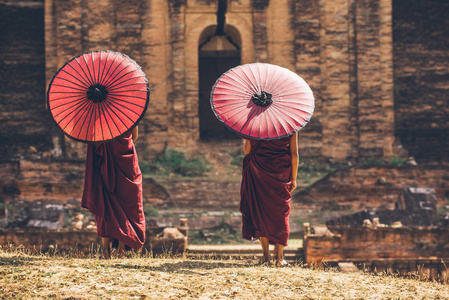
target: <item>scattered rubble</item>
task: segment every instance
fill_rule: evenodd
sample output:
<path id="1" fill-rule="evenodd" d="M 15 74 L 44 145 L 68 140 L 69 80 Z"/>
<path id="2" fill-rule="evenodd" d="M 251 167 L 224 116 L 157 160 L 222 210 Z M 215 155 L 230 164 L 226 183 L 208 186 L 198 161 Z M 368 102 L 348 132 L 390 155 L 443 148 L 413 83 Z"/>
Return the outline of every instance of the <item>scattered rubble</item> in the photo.
<path id="1" fill-rule="evenodd" d="M 340 225 L 351 226 L 378 227 L 391 226 L 395 223 L 395 227 L 406 226 L 439 226 L 437 215 L 437 200 L 435 190 L 428 188 L 421 188 L 407 187 L 402 189 L 401 193 L 396 202 L 394 210 L 370 209 L 364 210 L 354 214 L 343 216 L 327 221 L 325 225 L 332 226 L 336 226 Z"/>

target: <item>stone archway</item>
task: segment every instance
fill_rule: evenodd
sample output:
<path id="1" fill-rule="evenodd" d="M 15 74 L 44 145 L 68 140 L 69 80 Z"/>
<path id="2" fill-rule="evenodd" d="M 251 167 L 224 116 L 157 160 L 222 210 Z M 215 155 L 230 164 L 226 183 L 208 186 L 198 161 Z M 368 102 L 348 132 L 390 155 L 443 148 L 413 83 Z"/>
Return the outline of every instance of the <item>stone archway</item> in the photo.
<path id="1" fill-rule="evenodd" d="M 198 88 L 199 94 L 198 110 L 200 135 L 200 140 L 223 139 L 229 139 L 238 138 L 237 135 L 228 129 L 219 122 L 211 109 L 210 100 L 210 96 L 211 90 L 216 80 L 225 72 L 241 63 L 241 38 L 239 33 L 233 26 L 225 26 L 224 33 L 217 35 L 216 26 L 208 26 L 202 33 L 200 37 L 198 51 L 198 64 L 199 84 Z"/>
<path id="2" fill-rule="evenodd" d="M 216 23 L 216 15 L 211 13 L 209 14 L 193 12 L 186 14 L 185 44 L 190 46 L 184 48 L 185 52 L 184 68 L 186 93 L 185 106 L 175 105 L 173 111 L 174 114 L 181 113 L 187 116 L 187 123 L 185 128 L 180 128 L 177 134 L 178 140 L 183 139 L 188 144 L 193 145 L 200 140 L 199 111 L 199 54 L 198 47 L 203 44 L 207 37 L 214 35 Z M 241 46 L 240 50 L 241 64 L 254 62 L 254 51 L 252 21 L 252 16 L 250 12 L 236 14 L 232 13 L 226 14 L 226 23 L 224 32 L 230 35 L 236 44 Z M 183 112 L 181 108 L 187 108 Z M 209 92 L 212 88 L 210 85 Z M 205 38 L 202 41 L 201 37 Z M 208 109 L 210 110 L 210 104 Z"/>

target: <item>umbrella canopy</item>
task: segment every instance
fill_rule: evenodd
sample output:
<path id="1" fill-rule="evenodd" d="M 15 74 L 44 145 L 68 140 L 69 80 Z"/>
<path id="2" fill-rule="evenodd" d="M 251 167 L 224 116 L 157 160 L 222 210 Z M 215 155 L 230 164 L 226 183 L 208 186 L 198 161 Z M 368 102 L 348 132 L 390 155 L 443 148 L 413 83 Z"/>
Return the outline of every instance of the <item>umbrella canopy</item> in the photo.
<path id="1" fill-rule="evenodd" d="M 139 65 L 126 55 L 117 52 L 107 51 L 94 51 L 75 57 L 66 63 L 55 75 L 49 85 L 47 96 L 47 106 L 53 118 L 66 135 L 75 140 L 87 143 L 97 143 L 110 141 L 118 138 L 130 132 L 139 122 L 143 117 L 149 102 L 149 85 L 145 75 Z"/>
<path id="2" fill-rule="evenodd" d="M 227 71 L 216 82 L 211 93 L 211 106 L 218 119 L 226 126 L 244 137 L 256 139 L 278 139 L 290 135 L 304 127 L 312 116 L 314 108 L 314 99 L 313 94 L 309 86 L 301 77 L 287 69 L 275 65 L 258 63 L 237 66 Z"/>

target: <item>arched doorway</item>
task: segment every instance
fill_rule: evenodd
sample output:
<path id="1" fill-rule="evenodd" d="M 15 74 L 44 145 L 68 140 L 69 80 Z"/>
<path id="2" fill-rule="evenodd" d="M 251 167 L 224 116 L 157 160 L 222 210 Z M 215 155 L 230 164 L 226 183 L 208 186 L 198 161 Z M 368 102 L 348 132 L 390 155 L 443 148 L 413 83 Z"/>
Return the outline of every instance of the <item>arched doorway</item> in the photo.
<path id="1" fill-rule="evenodd" d="M 232 26 L 226 25 L 224 29 L 224 34 L 220 35 L 216 35 L 216 26 L 211 26 L 206 28 L 201 35 L 200 40 L 198 53 L 199 89 L 199 115 L 200 139 L 204 140 L 219 139 L 231 139 L 238 138 L 236 134 L 228 129 L 218 121 L 211 108 L 210 99 L 211 90 L 216 80 L 225 72 L 231 68 L 241 64 L 241 41 L 239 32 Z"/>

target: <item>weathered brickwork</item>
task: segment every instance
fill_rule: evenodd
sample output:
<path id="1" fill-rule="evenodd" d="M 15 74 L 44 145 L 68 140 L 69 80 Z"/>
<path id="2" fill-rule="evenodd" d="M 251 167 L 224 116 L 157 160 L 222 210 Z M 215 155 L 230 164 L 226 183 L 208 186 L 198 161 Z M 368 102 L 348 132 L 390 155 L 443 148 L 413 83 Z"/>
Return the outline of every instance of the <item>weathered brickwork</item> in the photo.
<path id="1" fill-rule="evenodd" d="M 171 45 L 166 42 L 169 33 L 168 28 L 169 21 L 167 17 L 168 11 L 168 6 L 167 1 L 146 1 L 142 17 L 142 37 L 141 41 L 142 61 L 139 62 L 147 74 L 158 74 L 154 76 L 148 76 L 151 91 L 149 111 L 139 125 L 139 131 L 144 142 L 137 143 L 138 152 L 143 157 L 160 153 L 166 146 L 168 142 L 168 125 L 173 116 L 168 113 L 172 111 L 172 102 L 167 95 L 172 87 L 172 81 L 166 80 L 161 80 L 161 78 L 169 78 L 170 71 L 172 68 L 172 62 L 170 58 Z"/>
<path id="2" fill-rule="evenodd" d="M 46 161 L 38 160 L 20 160 L 0 163 L 0 203 L 14 201 L 32 201 L 38 199 L 48 199 L 60 201 L 64 203 L 73 199 L 78 204 L 81 200 L 84 178 L 84 161 L 79 160 Z M 235 182 L 203 180 L 160 180 L 156 182 L 150 178 L 144 178 L 144 184 L 143 194 L 144 204 L 160 207 L 166 206 L 184 208 L 190 207 L 201 208 L 215 208 L 219 207 L 237 209 L 239 204 L 239 182 Z M 209 194 L 211 190 L 215 191 L 214 195 Z"/>
<path id="3" fill-rule="evenodd" d="M 253 15 L 253 18 L 255 55 L 255 61 L 263 63 L 269 62 L 267 60 L 267 41 L 268 43 L 267 34 L 267 18 L 265 9 L 259 9 L 255 8 Z M 260 5 L 255 6 L 259 7 Z"/>
<path id="4" fill-rule="evenodd" d="M 373 156 L 387 159 L 397 151 L 393 146 L 401 143 L 417 159 L 447 160 L 448 109 L 446 104 L 448 84 L 447 69 L 447 26 L 434 25 L 446 22 L 442 13 L 448 4 L 435 0 L 425 2 L 414 0 L 408 4 L 391 0 L 300 0 L 227 0 L 224 33 L 232 38 L 240 52 L 240 63 L 265 62 L 277 64 L 293 70 L 310 83 L 316 98 L 316 109 L 311 121 L 300 133 L 300 150 L 302 156 L 317 156 L 338 161 L 353 160 Z M 2 33 L 0 50 L 2 54 L 1 109 L 1 148 L 8 158 L 15 154 L 26 155 L 30 147 L 41 155 L 83 159 L 85 147 L 64 137 L 52 123 L 44 107 L 46 86 L 57 70 L 70 58 L 90 50 L 107 49 L 124 52 L 137 61 L 148 75 L 151 91 L 151 101 L 147 114 L 140 125 L 140 138 L 136 147 L 143 158 L 154 158 L 167 147 L 179 149 L 192 154 L 200 149 L 198 101 L 199 97 L 198 51 L 200 43 L 213 33 L 217 24 L 218 1 L 200 0 L 141 1 L 135 0 L 29 0 L 18 3 L 6 2 L 1 4 Z M 32 21 L 33 26 L 25 26 Z"/>
<path id="5" fill-rule="evenodd" d="M 83 160 L 44 160 L 40 159 L 34 160 L 25 160 L 20 160 L 0 163 L 0 203 L 19 202 L 33 201 L 37 199 L 46 199 L 58 201 L 65 203 L 69 201 L 79 204 L 82 196 L 84 179 L 85 165 Z M 143 200 L 144 204 L 156 205 L 161 206 L 169 204 L 170 195 L 164 187 L 149 178 L 143 178 Z"/>
<path id="6" fill-rule="evenodd" d="M 307 263 L 316 262 L 321 262 L 323 258 L 330 261 L 339 261 L 352 260 L 359 261 L 364 260 L 368 261 L 374 258 L 395 259 L 411 259 L 419 257 L 432 257 L 447 258 L 449 255 L 449 242 L 448 229 L 440 227 L 418 228 L 378 228 L 348 227 L 340 227 L 336 226 L 330 228 L 333 234 L 330 236 L 321 236 L 312 234 L 307 237 L 306 256 Z M 323 243 L 326 239 L 327 243 Z"/>
<path id="7" fill-rule="evenodd" d="M 302 130 L 300 140 L 301 153 L 305 156 L 312 156 L 316 153 L 320 153 L 323 146 L 323 127 L 322 122 L 323 110 L 321 83 L 321 49 L 320 36 L 321 32 L 320 19 L 320 6 L 318 0 L 308 0 L 304 1 L 294 1 L 294 14 L 297 17 L 292 20 L 294 31 L 294 59 L 295 63 L 294 70 L 304 78 L 306 78 L 314 93 L 315 97 L 315 108 L 314 115 L 308 125 Z"/>
<path id="8" fill-rule="evenodd" d="M 429 280 L 439 280 L 443 282 L 448 282 L 448 275 L 447 268 L 444 263 L 449 255 L 449 249 L 448 228 L 436 227 L 375 228 L 351 227 L 345 226 L 341 227 L 331 227 L 332 232 L 327 231 L 327 235 L 315 234 L 305 235 L 304 244 L 305 260 L 306 264 L 325 264 L 336 267 L 338 262 L 352 262 L 364 271 L 383 272 L 404 276 L 416 275 L 423 279 Z"/>
<path id="9" fill-rule="evenodd" d="M 387 162 L 393 154 L 415 156 L 419 166 L 354 166 L 334 172 L 304 191 L 297 191 L 292 200 L 291 231 L 296 232 L 305 212 L 317 212 L 322 220 L 328 217 L 324 212 L 333 210 L 346 211 L 375 208 L 392 209 L 402 188 L 409 186 L 435 188 L 439 208 L 446 206 L 449 188 L 449 175 L 446 162 L 449 158 L 449 26 L 445 12 L 449 10 L 449 2 L 441 0 L 227 0 L 223 33 L 231 38 L 240 55 L 240 63 L 266 62 L 283 66 L 297 73 L 310 84 L 316 99 L 315 112 L 310 122 L 300 133 L 300 154 L 338 162 L 382 159 Z M 59 225 L 71 221 L 67 211 L 81 211 L 79 204 L 83 189 L 85 145 L 68 139 L 57 128 L 45 108 L 45 94 L 50 79 L 66 61 L 84 52 L 105 49 L 123 52 L 136 60 L 148 76 L 152 97 L 147 114 L 139 125 L 139 139 L 136 144 L 140 159 L 152 159 L 168 147 L 192 154 L 210 151 L 206 141 L 200 141 L 199 88 L 199 46 L 216 31 L 218 0 L 26 0 L 21 1 L 0 1 L 0 171 L 0 220 L 8 220 L 13 204 L 26 206 L 28 201 L 42 200 L 63 204 L 65 214 Z M 448 277 L 447 269 L 441 259 L 447 259 L 449 246 L 447 228 L 391 228 L 362 228 L 342 229 L 331 236 L 309 236 L 305 243 L 307 263 L 327 261 L 354 261 L 378 270 L 396 269 L 408 273 L 421 264 L 431 278 Z M 239 211 L 239 182 L 210 180 L 156 180 L 144 178 L 144 209 L 164 209 L 172 214 L 208 210 Z M 94 231 L 73 231 L 65 228 L 54 232 L 10 230 L 0 231 L 0 244 L 55 245 L 69 249 L 76 245 L 88 249 L 99 242 Z M 236 231 L 240 226 L 240 217 L 232 215 L 224 222 L 223 214 L 192 218 L 192 229 L 213 228 L 227 221 Z M 155 237 L 159 233 L 149 228 L 146 247 L 158 245 L 171 248 Z M 185 250 L 186 238 L 179 238 L 177 244 L 181 251 Z M 438 161 L 424 166 L 421 161 Z M 169 218 L 160 216 L 158 222 Z"/>
<path id="10" fill-rule="evenodd" d="M 313 0 L 299 1 L 257 1 L 245 0 L 241 1 L 228 1 L 224 32 L 236 41 L 241 53 L 241 64 L 257 61 L 279 64 L 297 72 L 311 84 L 316 96 L 316 113 L 310 125 L 301 137 L 301 150 L 304 155 L 315 155 L 341 160 L 357 157 L 366 153 L 384 157 L 391 155 L 393 119 L 393 100 L 385 84 L 391 84 L 391 69 L 383 68 L 382 64 L 391 65 L 391 55 L 382 52 L 383 44 L 391 45 L 391 39 L 381 37 L 391 35 L 391 24 L 382 21 L 382 13 L 387 12 L 391 3 L 385 0 L 358 2 L 343 0 L 329 2 Z M 217 25 L 217 1 L 170 1 L 72 0 L 66 1 L 48 0 L 40 3 L 45 6 L 45 39 L 46 77 L 47 83 L 64 62 L 76 55 L 90 50 L 109 49 L 124 52 L 141 64 L 148 75 L 152 92 L 151 103 L 146 117 L 141 124 L 141 139 L 137 146 L 146 158 L 154 157 L 166 147 L 179 148 L 191 153 L 197 150 L 199 135 L 198 94 L 198 49 L 200 36 L 206 28 Z M 84 147 L 61 136 L 58 132 L 54 131 L 49 139 L 53 149 L 61 148 L 60 155 L 75 158 L 84 156 Z M 370 78 L 373 69 L 379 70 L 376 76 Z M 335 138 L 343 142 L 335 143 Z M 363 34 L 355 35 L 359 31 Z"/>
<path id="11" fill-rule="evenodd" d="M 343 210 L 349 210 L 358 211 L 363 209 L 380 208 L 394 210 L 394 205 L 401 193 L 402 188 L 407 187 L 423 187 L 435 189 L 439 204 L 444 205 L 445 203 L 444 197 L 447 197 L 449 190 L 449 171 L 447 166 L 436 165 L 423 167 L 405 166 L 400 167 L 386 166 L 374 166 L 356 167 L 339 170 L 330 174 L 314 184 L 308 189 L 297 194 L 294 199 L 297 204 L 301 203 L 307 207 L 315 206 L 315 209 L 320 209 L 324 210 L 329 208 L 329 202 L 332 202 L 330 206 L 338 207 Z"/>
<path id="12" fill-rule="evenodd" d="M 375 0 L 355 1 L 356 22 L 355 26 L 356 38 L 356 63 L 357 85 L 356 99 L 358 115 L 357 126 L 359 155 L 370 155 L 379 156 L 379 154 L 389 157 L 393 155 L 392 151 L 394 122 L 393 111 L 393 89 L 391 35 L 391 8 L 387 7 L 389 1 Z"/>

